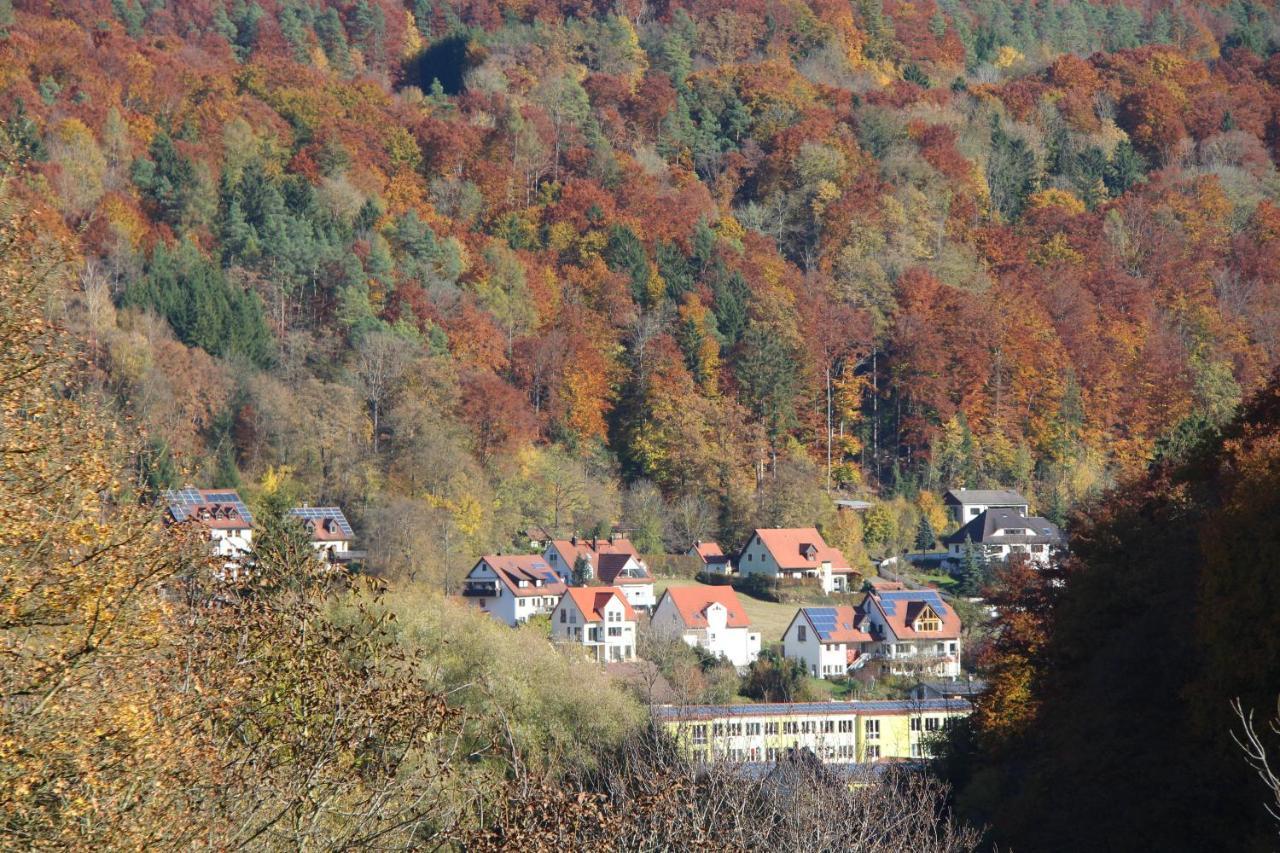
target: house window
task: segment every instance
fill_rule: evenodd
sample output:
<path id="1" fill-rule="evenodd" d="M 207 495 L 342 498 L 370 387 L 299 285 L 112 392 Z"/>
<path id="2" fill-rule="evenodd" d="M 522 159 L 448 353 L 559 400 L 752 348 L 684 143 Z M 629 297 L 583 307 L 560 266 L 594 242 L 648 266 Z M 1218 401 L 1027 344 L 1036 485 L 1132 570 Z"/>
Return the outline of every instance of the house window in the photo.
<path id="1" fill-rule="evenodd" d="M 608 627 L 608 636 L 613 637 L 621 637 L 622 633 L 622 629 L 619 627 Z"/>
<path id="2" fill-rule="evenodd" d="M 975 507 L 974 508 L 970 508 L 969 512 L 970 516 L 976 517 L 980 514 L 979 509 Z"/>
<path id="3" fill-rule="evenodd" d="M 742 733 L 742 724 L 737 722 L 728 724 L 727 729 L 727 733 L 731 736 L 740 736 Z"/>
<path id="4" fill-rule="evenodd" d="M 921 730 L 922 722 L 920 718 L 914 717 L 910 719 L 910 731 L 914 732 L 918 732 Z"/>
<path id="5" fill-rule="evenodd" d="M 854 730 L 854 721 L 847 719 L 838 720 L 838 731 L 841 733 L 852 733 Z"/>
<path id="6" fill-rule="evenodd" d="M 871 760 L 879 759 L 880 755 L 880 745 L 868 745 L 865 749 L 865 758 Z"/>
<path id="7" fill-rule="evenodd" d="M 925 730 L 929 732 L 935 732 L 939 730 L 941 726 L 941 719 L 937 717 L 930 717 L 925 719 Z"/>
<path id="8" fill-rule="evenodd" d="M 951 653 L 955 653 L 957 649 L 957 645 L 954 641 L 949 644 L 949 650 Z"/>
<path id="9" fill-rule="evenodd" d="M 880 721 L 877 719 L 867 719 L 864 724 L 864 729 L 865 737 L 870 740 L 878 740 L 880 736 Z"/>
<path id="10" fill-rule="evenodd" d="M 705 745 L 707 742 L 707 724 L 697 724 L 692 726 L 692 740 L 694 745 Z"/>
<path id="11" fill-rule="evenodd" d="M 920 743 L 912 743 L 910 749 L 911 757 L 916 758 L 923 757 L 923 751 Z"/>
<path id="12" fill-rule="evenodd" d="M 779 732 L 779 724 L 776 722 L 769 722 L 764 724 L 764 733 L 767 735 L 777 735 Z"/>
<path id="13" fill-rule="evenodd" d="M 567 618 L 567 614 L 565 610 L 560 610 L 560 623 L 565 624 Z"/>
<path id="14" fill-rule="evenodd" d="M 797 628 L 797 639 L 801 642 L 806 642 L 806 627 L 803 625 L 798 625 Z"/>
<path id="15" fill-rule="evenodd" d="M 746 723 L 746 735 L 761 735 L 761 723 Z"/>
<path id="16" fill-rule="evenodd" d="M 835 724 L 833 720 L 824 720 L 821 724 L 821 729 L 822 733 L 833 733 Z"/>
<path id="17" fill-rule="evenodd" d="M 712 736 L 715 738 L 720 738 L 724 736 L 724 723 L 714 723 L 712 726 Z"/>

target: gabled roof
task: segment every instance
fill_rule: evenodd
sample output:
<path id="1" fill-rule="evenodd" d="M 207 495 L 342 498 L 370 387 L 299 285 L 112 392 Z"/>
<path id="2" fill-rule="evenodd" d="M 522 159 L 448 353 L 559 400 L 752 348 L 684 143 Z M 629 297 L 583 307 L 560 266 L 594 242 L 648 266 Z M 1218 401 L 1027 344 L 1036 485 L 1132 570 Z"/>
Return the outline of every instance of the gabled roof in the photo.
<path id="1" fill-rule="evenodd" d="M 627 538 L 615 536 L 611 539 L 594 537 L 551 540 L 550 547 L 555 549 L 564 565 L 564 572 L 571 570 L 579 556 L 590 556 L 594 565 L 599 566 L 599 556 L 606 554 L 625 554 L 639 558 L 638 552 Z"/>
<path id="2" fill-rule="evenodd" d="M 724 554 L 718 543 L 697 541 L 691 549 L 698 557 L 702 558 L 704 563 L 712 562 L 712 558 L 723 558 L 719 562 L 723 562 Z"/>
<path id="3" fill-rule="evenodd" d="M 811 607 L 801 608 L 797 614 L 797 618 L 804 618 L 820 641 L 826 643 L 846 643 L 867 642 L 872 639 L 870 634 L 856 627 L 859 614 L 855 608 L 846 605 L 837 607 Z"/>
<path id="4" fill-rule="evenodd" d="M 944 495 L 944 503 L 948 505 L 960 505 L 1009 506 L 1019 506 L 1028 505 L 1028 501 L 1017 491 L 1001 489 L 991 490 L 957 488 L 947 491 Z"/>
<path id="5" fill-rule="evenodd" d="M 304 506 L 290 510 L 290 515 L 300 518 L 307 526 L 314 541 L 336 541 L 351 540 L 354 536 L 353 530 L 340 507 L 308 507 Z"/>
<path id="6" fill-rule="evenodd" d="M 613 597 L 623 604 L 625 620 L 634 622 L 636 618 L 635 612 L 627 601 L 621 590 L 615 587 L 571 587 L 566 590 L 566 594 L 589 621 L 605 621 L 603 609 Z"/>
<path id="7" fill-rule="evenodd" d="M 244 529 L 252 527 L 254 517 L 235 490 L 227 489 L 199 489 L 187 487 L 182 489 L 163 491 L 162 498 L 167 505 L 167 511 L 174 522 L 196 521 L 208 527 L 223 529 Z"/>
<path id="8" fill-rule="evenodd" d="M 691 629 L 707 628 L 708 624 L 706 616 L 707 610 L 714 604 L 719 604 L 727 610 L 726 626 L 733 628 L 749 628 L 750 624 L 746 613 L 732 587 L 726 586 L 693 586 L 689 587 L 668 587 L 663 597 L 669 597 L 685 627 Z"/>
<path id="9" fill-rule="evenodd" d="M 756 529 L 753 535 L 758 537 L 782 570 L 808 570 L 819 569 L 823 561 L 831 561 L 833 571 L 846 573 L 852 571 L 841 551 L 827 545 L 815 527 L 803 528 Z"/>
<path id="10" fill-rule="evenodd" d="M 643 563 L 631 555 L 622 553 L 606 553 L 599 557 L 595 567 L 597 580 L 606 585 L 623 585 L 652 584 L 654 580 Z"/>
<path id="11" fill-rule="evenodd" d="M 484 555 L 476 565 L 486 564 L 513 595 L 518 597 L 531 596 L 564 595 L 565 585 L 557 573 L 538 555 Z M 523 587 L 519 586 L 522 579 L 530 585 Z M 537 585 L 541 580 L 541 586 Z"/>
<path id="12" fill-rule="evenodd" d="M 1017 511 L 997 508 L 987 510 L 967 523 L 957 531 L 941 539 L 945 545 L 962 544 L 968 539 L 977 544 L 1061 544 L 1063 538 L 1060 529 L 1050 521 L 1041 517 L 1023 515 Z M 1011 528 L 1027 530 L 1026 534 L 999 534 L 998 531 Z"/>
<path id="13" fill-rule="evenodd" d="M 945 603 L 936 590 L 904 590 L 900 591 L 888 591 L 869 595 L 864 606 L 877 608 L 883 620 L 897 639 L 950 639 L 960 637 L 961 622 L 954 609 Z M 926 607 L 934 611 L 941 620 L 941 628 L 936 631 L 915 631 L 912 626 Z"/>

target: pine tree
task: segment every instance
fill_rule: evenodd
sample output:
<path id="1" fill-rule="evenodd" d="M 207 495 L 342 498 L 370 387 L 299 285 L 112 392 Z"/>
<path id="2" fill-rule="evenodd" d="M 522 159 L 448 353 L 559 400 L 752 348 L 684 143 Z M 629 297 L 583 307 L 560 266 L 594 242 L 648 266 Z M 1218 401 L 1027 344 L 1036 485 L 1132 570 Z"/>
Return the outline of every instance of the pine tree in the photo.
<path id="1" fill-rule="evenodd" d="M 937 537 L 927 513 L 921 512 L 920 519 L 915 538 L 915 547 L 922 552 L 931 550 L 936 546 Z"/>
<path id="2" fill-rule="evenodd" d="M 963 595 L 970 596 L 978 596 L 986 584 L 988 572 L 988 565 L 985 556 L 979 550 L 970 537 L 966 535 L 957 586 L 957 591 Z"/>

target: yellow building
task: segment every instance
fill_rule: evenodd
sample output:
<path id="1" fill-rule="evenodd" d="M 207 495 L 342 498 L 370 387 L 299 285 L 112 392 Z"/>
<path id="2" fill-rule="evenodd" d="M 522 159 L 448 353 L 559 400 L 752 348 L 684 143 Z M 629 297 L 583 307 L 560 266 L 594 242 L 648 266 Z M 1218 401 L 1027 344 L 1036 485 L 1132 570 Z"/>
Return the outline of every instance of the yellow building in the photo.
<path id="1" fill-rule="evenodd" d="M 826 763 L 859 764 L 891 759 L 927 758 L 949 720 L 969 715 L 973 707 L 960 699 L 923 699 L 919 700 L 875 700 L 840 702 L 753 704 L 717 706 L 661 706 L 654 709 L 655 719 L 670 732 L 687 756 L 699 761 L 772 762 L 793 748 L 808 748 Z"/>

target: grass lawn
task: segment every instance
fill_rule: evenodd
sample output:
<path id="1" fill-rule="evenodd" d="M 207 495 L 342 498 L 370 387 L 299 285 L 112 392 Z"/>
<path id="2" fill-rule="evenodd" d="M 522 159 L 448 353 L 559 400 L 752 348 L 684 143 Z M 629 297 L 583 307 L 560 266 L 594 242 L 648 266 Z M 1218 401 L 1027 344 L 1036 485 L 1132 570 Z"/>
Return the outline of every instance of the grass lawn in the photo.
<path id="1" fill-rule="evenodd" d="M 742 603 L 753 629 L 760 632 L 762 645 L 780 642 L 782 635 L 798 609 L 797 605 L 760 601 L 739 592 L 738 597 Z M 684 578 L 655 578 L 655 600 L 661 597 L 663 592 L 670 586 L 702 586 L 696 580 Z"/>

